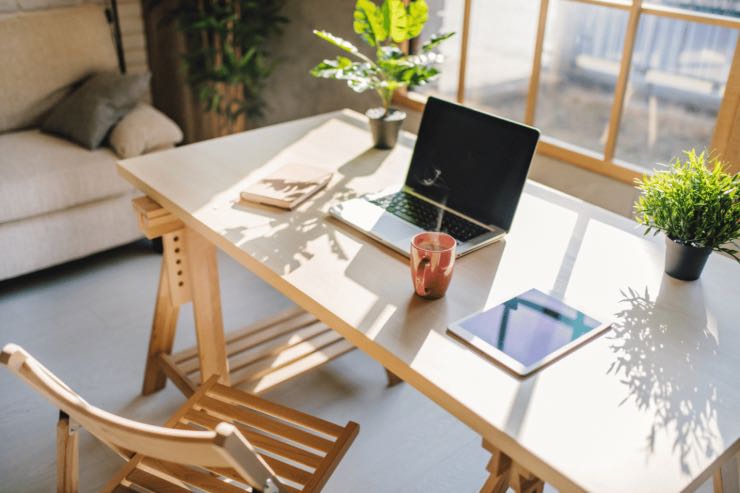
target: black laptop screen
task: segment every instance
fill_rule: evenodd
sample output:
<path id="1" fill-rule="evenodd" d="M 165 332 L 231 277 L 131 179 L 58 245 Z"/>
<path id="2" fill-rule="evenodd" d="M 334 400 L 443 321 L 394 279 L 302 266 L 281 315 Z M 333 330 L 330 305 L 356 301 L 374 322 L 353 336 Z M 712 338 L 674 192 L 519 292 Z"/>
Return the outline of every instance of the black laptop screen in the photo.
<path id="1" fill-rule="evenodd" d="M 539 135 L 536 129 L 452 103 L 430 97 L 425 108 L 406 183 L 413 190 L 483 223 L 509 230 L 522 191 Z"/>

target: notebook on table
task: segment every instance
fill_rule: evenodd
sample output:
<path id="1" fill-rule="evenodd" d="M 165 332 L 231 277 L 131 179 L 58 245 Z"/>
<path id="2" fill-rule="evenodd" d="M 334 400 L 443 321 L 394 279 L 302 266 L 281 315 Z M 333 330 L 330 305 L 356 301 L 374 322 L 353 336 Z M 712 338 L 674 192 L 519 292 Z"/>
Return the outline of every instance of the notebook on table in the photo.
<path id="1" fill-rule="evenodd" d="M 534 288 L 495 306 L 465 318 L 453 324 L 448 328 L 449 332 L 494 361 L 520 376 L 526 376 L 547 365 L 609 328 L 610 323 L 603 323 L 558 299 Z"/>
<path id="2" fill-rule="evenodd" d="M 290 210 L 296 207 L 327 185 L 332 176 L 331 172 L 320 168 L 304 164 L 287 164 L 245 188 L 240 195 L 243 200 L 274 206 Z"/>

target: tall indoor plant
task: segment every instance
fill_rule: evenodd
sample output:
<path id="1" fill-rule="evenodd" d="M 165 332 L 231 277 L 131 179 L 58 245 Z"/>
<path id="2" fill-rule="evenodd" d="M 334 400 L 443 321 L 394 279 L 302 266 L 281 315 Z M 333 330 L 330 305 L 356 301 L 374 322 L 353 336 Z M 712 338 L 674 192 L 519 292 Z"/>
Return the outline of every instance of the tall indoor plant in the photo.
<path id="1" fill-rule="evenodd" d="M 740 237 L 740 175 L 726 172 L 723 164 L 716 158 L 709 158 L 709 168 L 705 153 L 697 154 L 695 150 L 684 152 L 686 160 L 677 159 L 665 170 L 658 171 L 651 176 L 646 176 L 636 182 L 642 194 L 634 206 L 638 222 L 645 227 L 645 234 L 662 231 L 666 236 L 666 252 L 665 269 L 667 274 L 681 280 L 697 280 L 712 250 L 725 252 L 740 262 L 738 249 L 729 247 Z"/>
<path id="2" fill-rule="evenodd" d="M 375 50 L 375 60 L 366 55 L 350 42 L 325 31 L 313 30 L 316 35 L 351 55 L 354 59 L 340 55 L 333 59 L 325 59 L 311 70 L 311 74 L 316 77 L 345 80 L 350 88 L 357 92 L 371 90 L 377 92 L 383 107 L 369 109 L 366 114 L 369 118 L 376 148 L 391 148 L 395 145 L 400 127 L 406 116 L 404 112 L 391 107 L 394 92 L 403 88 L 411 88 L 423 85 L 434 79 L 440 73 L 436 65 L 442 61 L 442 56 L 434 51 L 442 42 L 451 37 L 454 33 L 436 34 L 420 47 L 419 53 L 409 54 L 403 48 L 407 41 L 420 35 L 428 18 L 428 7 L 425 0 L 384 0 L 379 6 L 371 0 L 356 0 L 353 28 L 365 43 Z"/>
<path id="3" fill-rule="evenodd" d="M 184 37 L 185 51 L 181 54 L 187 82 L 206 113 L 215 116 L 213 134 L 220 135 L 242 130 L 247 127 L 247 119 L 258 118 L 263 114 L 264 106 L 263 89 L 276 63 L 268 48 L 268 42 L 282 32 L 282 26 L 288 20 L 280 14 L 286 0 L 179 0 L 166 3 L 167 13 L 165 20 L 174 21 Z M 164 0 L 148 0 L 155 5 Z"/>

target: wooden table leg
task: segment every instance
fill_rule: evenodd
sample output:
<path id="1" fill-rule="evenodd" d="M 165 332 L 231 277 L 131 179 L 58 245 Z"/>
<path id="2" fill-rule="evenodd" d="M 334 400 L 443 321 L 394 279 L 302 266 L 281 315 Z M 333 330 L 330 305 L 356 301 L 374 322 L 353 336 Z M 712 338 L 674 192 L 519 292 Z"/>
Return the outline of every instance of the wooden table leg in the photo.
<path id="1" fill-rule="evenodd" d="M 483 440 L 483 447 L 492 453 L 492 457 L 487 466 L 489 477 L 481 489 L 479 493 L 502 493 L 506 492 L 508 488 L 512 488 L 516 493 L 542 493 L 544 489 L 544 482 L 538 478 L 533 474 L 511 460 L 511 458 L 502 452 L 497 448 L 485 440 Z"/>
<path id="2" fill-rule="evenodd" d="M 180 307 L 172 305 L 169 294 L 169 284 L 167 280 L 167 264 L 163 261 L 161 266 L 160 277 L 148 350 L 142 391 L 142 395 L 148 395 L 163 388 L 166 382 L 166 375 L 159 364 L 160 353 L 171 354 L 173 346 L 176 324 Z"/>
<path id="3" fill-rule="evenodd" d="M 190 228 L 185 227 L 185 246 L 193 308 L 200 364 L 200 372 L 201 382 L 205 381 L 213 375 L 219 375 L 219 381 L 224 384 L 229 385 L 229 374 L 221 307 L 219 278 L 218 273 L 216 247 Z"/>
<path id="4" fill-rule="evenodd" d="M 732 458 L 729 460 L 715 471 L 713 479 L 713 487 L 714 493 L 740 493 L 740 479 L 738 469 L 739 468 L 740 456 Z"/>
<path id="5" fill-rule="evenodd" d="M 403 380 L 399 377 L 387 369 L 385 369 L 386 374 L 387 378 L 387 387 L 391 387 L 403 382 Z"/>
<path id="6" fill-rule="evenodd" d="M 158 289 L 146 363 L 142 394 L 148 395 L 163 388 L 166 382 L 166 374 L 160 362 L 162 355 L 168 355 L 172 352 L 180 304 L 190 301 L 190 285 L 189 278 L 185 264 L 184 241 L 184 228 L 163 235 L 163 255 Z"/>
<path id="7" fill-rule="evenodd" d="M 57 466 L 57 493 L 76 493 L 79 487 L 78 474 L 79 467 L 78 462 L 79 453 L 78 448 L 78 434 L 77 430 L 66 413 L 60 411 L 57 427 L 56 468 Z"/>

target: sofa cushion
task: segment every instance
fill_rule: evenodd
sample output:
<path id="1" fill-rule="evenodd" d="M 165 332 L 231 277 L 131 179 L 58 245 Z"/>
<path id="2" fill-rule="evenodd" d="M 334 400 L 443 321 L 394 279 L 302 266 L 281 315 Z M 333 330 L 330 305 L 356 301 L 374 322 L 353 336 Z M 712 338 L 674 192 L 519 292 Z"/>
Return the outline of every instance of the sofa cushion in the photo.
<path id="1" fill-rule="evenodd" d="M 132 188 L 117 175 L 115 167 L 116 157 L 108 148 L 90 151 L 68 141 L 36 130 L 0 134 L 0 219 L 0 223 L 21 219 L 62 209 L 119 194 Z"/>
<path id="2" fill-rule="evenodd" d="M 151 74 L 133 74 L 123 75 L 116 72 L 106 72 L 93 75 L 80 87 L 54 107 L 50 114 L 42 124 L 42 130 L 65 137 L 91 150 L 97 148 L 114 125 L 135 106 L 137 102 L 147 92 Z"/>
<path id="3" fill-rule="evenodd" d="M 67 94 L 75 84 L 95 72 L 116 70 L 118 65 L 114 42 L 101 5 L 89 4 L 66 8 L 51 9 L 39 12 L 20 12 L 0 19 L 0 103 L 0 132 L 38 126 L 49 110 Z"/>
<path id="4" fill-rule="evenodd" d="M 109 140 L 111 146 L 120 158 L 130 158 L 152 151 L 172 147 L 183 139 L 183 133 L 176 123 L 158 110 L 147 104 L 140 103 L 137 107 L 127 114 L 112 130 Z"/>

